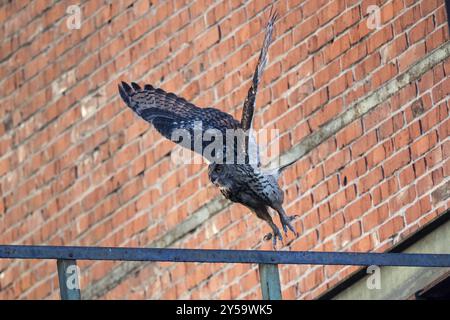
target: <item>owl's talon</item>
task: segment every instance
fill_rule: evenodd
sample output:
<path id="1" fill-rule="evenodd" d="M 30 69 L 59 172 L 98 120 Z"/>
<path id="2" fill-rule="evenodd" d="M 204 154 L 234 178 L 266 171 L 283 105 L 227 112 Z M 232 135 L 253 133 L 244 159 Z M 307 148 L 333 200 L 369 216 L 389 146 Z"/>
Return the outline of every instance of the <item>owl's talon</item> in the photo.
<path id="1" fill-rule="evenodd" d="M 274 250 L 277 250 L 277 237 L 282 243 L 283 239 L 283 238 L 279 230 L 278 229 L 274 231 L 274 235 L 272 239 L 273 243 L 273 246 Z"/>
<path id="2" fill-rule="evenodd" d="M 272 233 L 267 233 L 263 238 L 264 241 L 267 241 L 272 240 L 272 244 L 275 251 L 276 249 L 277 243 L 277 239 L 281 241 L 282 243 L 283 239 L 281 233 L 280 234 L 279 230 L 274 230 L 274 232 Z"/>
<path id="3" fill-rule="evenodd" d="M 288 232 L 287 226 L 288 225 L 282 222 L 282 226 L 284 231 L 285 236 L 287 236 L 287 230 Z"/>
<path id="4" fill-rule="evenodd" d="M 277 236 L 280 241 L 283 241 L 283 238 L 280 232 L 278 230 Z"/>
<path id="5" fill-rule="evenodd" d="M 280 216 L 281 223 L 286 234 L 287 234 L 287 229 L 291 230 L 297 238 L 299 235 L 298 233 L 292 225 L 291 222 L 297 218 L 299 217 L 299 215 L 295 215 L 291 216 L 283 215 L 285 216 Z"/>

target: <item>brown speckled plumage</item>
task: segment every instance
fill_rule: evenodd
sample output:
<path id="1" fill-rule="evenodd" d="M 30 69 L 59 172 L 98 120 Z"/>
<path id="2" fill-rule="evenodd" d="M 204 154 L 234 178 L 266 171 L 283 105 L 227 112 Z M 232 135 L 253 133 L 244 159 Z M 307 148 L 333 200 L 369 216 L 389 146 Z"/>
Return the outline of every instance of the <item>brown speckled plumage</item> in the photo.
<path id="1" fill-rule="evenodd" d="M 244 103 L 242 119 L 240 123 L 230 115 L 215 108 L 200 108 L 172 93 L 168 93 L 161 89 L 146 84 L 143 89 L 137 83 L 131 83 L 131 86 L 124 82 L 119 87 L 120 95 L 127 105 L 142 118 L 152 124 L 166 139 L 171 139 L 175 130 L 182 129 L 186 130 L 193 135 L 195 123 L 201 123 L 203 133 L 210 129 L 219 130 L 225 137 L 227 129 L 247 131 L 251 129 L 256 95 L 259 82 L 266 64 L 268 48 L 271 42 L 273 27 L 277 16 L 276 13 L 271 16 L 266 28 L 264 41 L 253 78 L 251 87 Z M 185 144 L 174 141 L 194 151 L 202 153 L 210 162 L 208 173 L 210 179 L 227 199 L 244 205 L 251 209 L 258 217 L 266 221 L 272 229 L 272 233 L 266 234 L 266 239 L 272 238 L 275 247 L 277 239 L 283 240 L 281 234 L 269 213 L 269 208 L 274 209 L 279 215 L 285 233 L 288 229 L 297 234 L 291 223 L 292 217 L 287 216 L 282 207 L 284 197 L 281 189 L 278 184 L 278 176 L 286 166 L 274 171 L 264 171 L 260 168 L 258 151 L 256 147 L 256 164 L 249 161 L 250 152 L 249 141 L 246 138 L 243 150 L 246 161 L 242 164 L 219 162 L 217 156 L 208 158 L 200 150 L 196 150 L 193 143 Z M 212 142 L 208 141 L 202 141 L 202 148 L 206 147 Z M 240 152 L 236 147 L 233 151 Z M 228 151 L 224 149 L 224 154 Z"/>

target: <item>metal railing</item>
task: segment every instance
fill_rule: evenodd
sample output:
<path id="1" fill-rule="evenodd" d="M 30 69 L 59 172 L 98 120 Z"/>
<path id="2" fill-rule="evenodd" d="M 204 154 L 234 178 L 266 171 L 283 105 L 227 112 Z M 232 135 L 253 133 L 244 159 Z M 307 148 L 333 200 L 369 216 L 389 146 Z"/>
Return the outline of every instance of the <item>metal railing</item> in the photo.
<path id="1" fill-rule="evenodd" d="M 450 267 L 450 254 L 422 254 L 400 253 L 366 253 L 344 252 L 314 252 L 239 250 L 180 249 L 99 247 L 39 246 L 11 245 L 0 245 L 0 259 L 56 259 L 61 299 L 77 300 L 81 298 L 80 288 L 73 288 L 67 285 L 69 277 L 73 277 L 73 272 L 68 272 L 69 268 L 73 268 L 78 260 L 112 260 L 117 261 L 182 262 L 219 263 L 246 263 L 259 265 L 260 280 L 263 300 L 277 300 L 282 298 L 278 264 L 342 265 L 373 266 L 436 267 Z"/>

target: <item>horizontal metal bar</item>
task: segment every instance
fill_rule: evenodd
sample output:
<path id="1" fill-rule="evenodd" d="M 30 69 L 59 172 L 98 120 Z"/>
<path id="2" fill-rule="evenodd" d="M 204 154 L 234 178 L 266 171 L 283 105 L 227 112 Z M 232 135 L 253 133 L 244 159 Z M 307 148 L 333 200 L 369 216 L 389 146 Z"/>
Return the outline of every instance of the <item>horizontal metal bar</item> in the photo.
<path id="1" fill-rule="evenodd" d="M 351 265 L 368 266 L 372 265 L 383 266 L 406 266 L 429 267 L 450 267 L 450 254 L 416 254 L 394 253 L 364 253 L 342 252 L 312 252 L 278 251 L 238 250 L 181 249 L 151 248 L 90 247 L 38 246 L 4 245 L 0 245 L 0 258 L 17 259 L 52 259 L 97 260 L 136 261 L 161 261 L 184 262 L 227 263 L 290 264 L 340 265 Z"/>

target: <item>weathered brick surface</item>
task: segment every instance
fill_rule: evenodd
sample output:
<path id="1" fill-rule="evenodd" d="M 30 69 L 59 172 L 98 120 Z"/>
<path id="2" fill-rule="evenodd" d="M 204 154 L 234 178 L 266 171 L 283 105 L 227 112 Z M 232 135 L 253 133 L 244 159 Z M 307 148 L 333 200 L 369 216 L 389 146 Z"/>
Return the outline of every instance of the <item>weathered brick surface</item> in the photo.
<path id="1" fill-rule="evenodd" d="M 127 1 L 83 1 L 81 30 L 67 30 L 65 8 L 74 1 L 6 1 L 0 8 L 1 47 L 0 54 L 0 243 L 109 246 L 146 246 L 168 233 L 220 194 L 209 182 L 205 166 L 174 164 L 169 157 L 173 146 L 123 105 L 116 92 L 119 80 L 146 82 L 177 93 L 201 106 L 214 105 L 239 117 L 260 46 L 270 1 Z M 450 166 L 449 113 L 450 61 L 449 57 L 325 141 L 286 171 L 282 179 L 288 213 L 302 215 L 295 223 L 301 237 L 286 239 L 290 250 L 343 251 L 384 251 L 449 209 L 448 189 Z M 256 126 L 279 129 L 281 152 L 287 151 L 332 118 L 347 111 L 347 106 L 405 72 L 409 67 L 449 40 L 444 1 L 412 1 L 289 0 L 275 2 L 280 15 L 268 64 L 257 100 Z M 101 298 L 228 298 L 251 299 L 260 297 L 257 267 L 247 265 L 155 263 L 139 269 L 117 283 Z M 270 249 L 270 244 L 260 242 L 268 227 L 239 204 L 221 210 L 193 231 L 176 240 L 171 246 L 190 248 Z M 55 261 L 0 261 L 0 298 L 58 298 Z M 323 266 L 281 266 L 284 298 L 313 299 L 353 272 L 355 267 Z M 108 276 L 117 262 L 80 262 L 83 289 Z M 380 5 L 382 26 L 375 31 L 367 27 L 367 7 L 372 4 Z"/>

